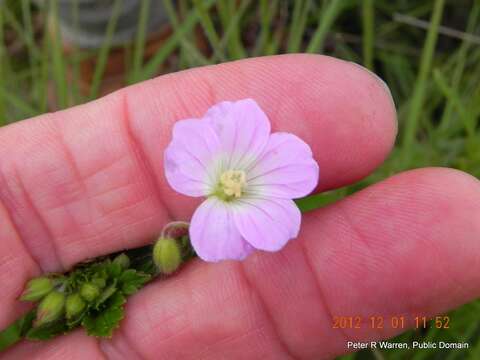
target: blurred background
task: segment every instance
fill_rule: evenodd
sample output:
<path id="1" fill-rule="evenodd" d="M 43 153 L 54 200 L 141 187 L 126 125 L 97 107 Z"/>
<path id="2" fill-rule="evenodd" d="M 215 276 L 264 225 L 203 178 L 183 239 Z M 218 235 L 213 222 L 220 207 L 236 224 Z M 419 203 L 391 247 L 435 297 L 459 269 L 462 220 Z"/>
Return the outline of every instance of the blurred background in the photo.
<path id="1" fill-rule="evenodd" d="M 402 170 L 424 166 L 447 166 L 464 170 L 480 178 L 480 129 L 478 125 L 480 112 L 480 0 L 176 0 L 0 0 L 0 126 L 43 113 L 53 111 L 89 101 L 127 85 L 177 70 L 249 57 L 298 52 L 321 53 L 359 63 L 377 73 L 390 87 L 397 107 L 399 120 L 399 136 L 394 151 L 384 165 L 368 178 L 355 185 L 311 197 L 300 202 L 302 208 L 309 209 L 325 205 Z M 450 329 L 437 329 L 432 322 L 424 329 L 410 331 L 398 337 L 399 341 L 425 341 L 470 342 L 468 350 L 367 350 L 341 357 L 348 359 L 480 359 L 480 301 L 475 301 L 451 312 Z"/>

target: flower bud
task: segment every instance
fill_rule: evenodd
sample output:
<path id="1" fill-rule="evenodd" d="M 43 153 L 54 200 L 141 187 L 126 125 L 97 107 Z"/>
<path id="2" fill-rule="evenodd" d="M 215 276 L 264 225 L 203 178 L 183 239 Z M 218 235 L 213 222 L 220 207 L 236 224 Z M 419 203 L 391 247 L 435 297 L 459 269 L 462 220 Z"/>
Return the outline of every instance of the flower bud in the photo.
<path id="1" fill-rule="evenodd" d="M 63 314 L 65 303 L 65 296 L 63 293 L 56 291 L 52 291 L 38 304 L 37 311 L 34 326 L 40 326 L 55 320 L 59 318 Z"/>
<path id="2" fill-rule="evenodd" d="M 66 317 L 67 319 L 71 319 L 81 314 L 84 309 L 85 309 L 86 305 L 85 301 L 82 298 L 78 293 L 67 295 L 65 307 L 66 313 Z"/>
<path id="3" fill-rule="evenodd" d="M 84 299 L 88 301 L 92 301 L 99 296 L 100 292 L 98 287 L 95 285 L 91 283 L 84 283 L 81 288 L 80 290 L 80 294 Z"/>
<path id="4" fill-rule="evenodd" d="M 113 260 L 114 263 L 118 263 L 121 267 L 124 270 L 129 268 L 130 266 L 130 260 L 128 256 L 124 253 L 123 253 L 119 255 Z"/>
<path id="5" fill-rule="evenodd" d="M 182 262 L 181 249 L 179 244 L 174 239 L 168 238 L 160 238 L 154 246 L 153 251 L 153 257 L 154 261 L 161 273 L 166 274 L 170 274 L 178 269 Z"/>
<path id="6" fill-rule="evenodd" d="M 36 301 L 41 299 L 53 290 L 53 282 L 51 279 L 44 277 L 40 277 L 32 279 L 28 282 L 23 293 L 21 295 L 20 300 L 25 301 Z"/>
<path id="7" fill-rule="evenodd" d="M 92 279 L 92 284 L 98 287 L 98 288 L 102 288 L 105 287 L 106 283 L 106 280 L 103 278 L 97 277 L 99 278 L 96 278 Z"/>

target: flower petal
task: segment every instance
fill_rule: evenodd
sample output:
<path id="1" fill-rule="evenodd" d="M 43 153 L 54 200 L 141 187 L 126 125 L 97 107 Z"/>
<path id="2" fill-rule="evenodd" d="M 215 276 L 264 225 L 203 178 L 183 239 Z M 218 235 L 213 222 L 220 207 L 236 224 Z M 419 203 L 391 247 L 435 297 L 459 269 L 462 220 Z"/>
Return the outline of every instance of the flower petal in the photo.
<path id="1" fill-rule="evenodd" d="M 319 169 L 318 165 L 314 159 L 310 147 L 303 141 L 293 134 L 277 132 L 271 135 L 264 152 L 251 169 L 247 169 L 247 192 L 252 195 L 264 197 L 275 197 L 291 199 L 298 198 L 308 195 L 317 186 L 319 175 Z"/>
<path id="2" fill-rule="evenodd" d="M 238 201 L 242 203 L 234 208 L 234 217 L 235 223 L 241 235 L 255 248 L 270 251 L 276 251 L 280 249 L 291 239 L 297 237 L 300 228 L 301 218 L 301 212 L 292 200 L 284 199 L 274 199 L 247 198 Z"/>
<path id="3" fill-rule="evenodd" d="M 171 187 L 180 193 L 191 196 L 203 196 L 208 195 L 212 188 L 216 183 L 218 176 L 219 168 L 221 161 L 221 152 L 219 139 L 215 133 L 206 122 L 198 119 L 189 119 L 176 122 L 173 129 L 173 139 L 165 151 L 164 158 L 164 163 L 166 178 Z"/>
<path id="4" fill-rule="evenodd" d="M 242 260 L 253 251 L 253 247 L 244 240 L 235 226 L 231 206 L 215 198 L 209 198 L 198 207 L 193 215 L 190 226 L 189 231 L 191 242 L 198 256 L 204 260 L 214 262 L 227 259 Z"/>
<path id="5" fill-rule="evenodd" d="M 207 119 L 219 138 L 223 149 L 229 157 L 225 166 L 225 170 L 242 170 L 256 160 L 263 151 L 268 141 L 270 130 L 270 123 L 266 115 L 254 100 L 250 99 L 245 99 L 234 102 L 223 101 L 209 109 L 205 117 Z"/>

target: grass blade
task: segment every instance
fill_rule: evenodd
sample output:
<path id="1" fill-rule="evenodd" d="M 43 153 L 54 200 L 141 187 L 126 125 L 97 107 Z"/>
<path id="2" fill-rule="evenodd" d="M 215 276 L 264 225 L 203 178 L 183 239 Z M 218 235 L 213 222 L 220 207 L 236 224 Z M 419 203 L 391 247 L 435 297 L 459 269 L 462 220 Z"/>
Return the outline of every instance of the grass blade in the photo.
<path id="1" fill-rule="evenodd" d="M 48 30 L 49 28 L 48 21 L 45 21 L 43 28 L 42 48 L 40 56 L 40 67 L 38 81 L 39 81 L 38 88 L 39 93 L 38 98 L 38 113 L 45 113 L 48 109 L 48 91 L 50 78 L 50 74 L 51 58 L 50 60 L 51 44 L 52 40 Z"/>
<path id="2" fill-rule="evenodd" d="M 172 26 L 175 33 L 179 32 L 179 39 L 181 46 L 183 52 L 190 66 L 207 65 L 212 63 L 186 38 L 186 34 L 179 30 L 179 21 L 176 15 L 176 11 L 172 0 L 163 0 L 163 4 L 170 22 Z"/>
<path id="3" fill-rule="evenodd" d="M 230 3 L 231 8 L 229 10 L 230 17 L 224 32 L 224 35 L 220 42 L 220 47 L 223 53 L 226 46 L 230 49 L 231 54 L 232 54 L 230 59 L 240 59 L 246 57 L 247 53 L 240 40 L 238 29 L 239 28 L 240 20 L 243 16 L 251 2 L 250 0 L 242 0 L 238 8 L 234 8 L 234 2 Z"/>
<path id="4" fill-rule="evenodd" d="M 222 49 L 220 42 L 220 38 L 217 33 L 214 26 L 211 16 L 209 15 L 207 7 L 205 5 L 203 0 L 193 0 L 193 3 L 198 14 L 200 19 L 200 22 L 207 38 L 214 52 L 216 58 L 220 61 L 225 61 L 226 57 Z"/>
<path id="5" fill-rule="evenodd" d="M 461 79 L 465 69 L 467 57 L 467 53 L 472 44 L 466 39 L 468 38 L 464 38 L 458 52 L 458 56 L 456 57 L 457 63 L 454 70 L 451 83 L 454 91 L 458 91 Z M 439 129 L 441 133 L 445 133 L 449 127 L 454 105 L 450 100 L 447 100 L 447 103 L 441 119 Z M 473 7 L 470 13 L 467 25 L 466 32 L 469 33 L 473 33 L 479 16 L 480 8 L 480 2 L 476 2 Z"/>
<path id="6" fill-rule="evenodd" d="M 22 118 L 26 118 L 31 117 L 37 115 L 37 111 L 29 104 L 23 100 L 18 96 L 12 92 L 4 88 L 2 83 L 0 86 L 0 96 L 4 101 L 9 103 L 14 108 L 21 111 Z M 4 123 L 8 123 L 5 118 Z"/>
<path id="7" fill-rule="evenodd" d="M 475 133 L 475 128 L 470 119 L 473 117 L 468 114 L 468 110 L 466 110 L 464 105 L 460 99 L 458 94 L 455 89 L 449 86 L 447 81 L 445 77 L 439 69 L 435 69 L 433 72 L 433 78 L 435 82 L 444 95 L 448 100 L 455 108 L 459 114 L 465 127 L 466 132 L 470 138 L 474 137 Z"/>
<path id="8" fill-rule="evenodd" d="M 52 21 L 52 40 L 49 42 L 53 65 L 53 75 L 56 88 L 57 103 L 57 107 L 61 109 L 67 107 L 67 94 L 66 65 L 64 60 L 62 43 L 58 20 L 58 4 L 56 0 L 50 0 L 49 5 L 51 21 Z"/>
<path id="9" fill-rule="evenodd" d="M 8 6 L 1 6 L 3 13 L 4 19 L 4 23 L 8 23 L 16 33 L 19 39 L 24 43 L 28 50 L 30 54 L 36 58 L 39 57 L 39 50 L 36 44 L 34 43 L 33 38 L 29 36 L 30 34 L 26 31 L 22 25 L 11 12 Z"/>
<path id="10" fill-rule="evenodd" d="M 406 120 L 403 133 L 402 152 L 404 166 L 409 165 L 412 157 L 412 146 L 414 142 L 422 107 L 424 100 L 426 91 L 425 91 L 427 79 L 431 71 L 433 56 L 438 35 L 438 29 L 442 16 L 445 0 L 435 0 L 429 28 L 424 45 L 420 62 L 420 66 L 415 85 L 412 98 Z"/>
<path id="11" fill-rule="evenodd" d="M 181 40 L 182 36 L 193 28 L 193 27 L 198 21 L 198 16 L 197 12 L 193 10 L 189 14 L 175 33 L 169 37 L 169 38 L 162 46 L 148 63 L 144 67 L 139 77 L 139 80 L 144 80 L 148 79 L 152 77 L 156 74 L 158 68 L 165 60 L 175 49 L 178 45 Z M 205 9 L 209 9 L 215 2 L 215 0 L 205 0 L 204 5 Z"/>
<path id="12" fill-rule="evenodd" d="M 81 67 L 80 50 L 75 47 L 71 51 L 71 73 L 72 73 L 70 86 L 72 99 L 74 104 L 82 103 L 82 98 L 80 86 L 81 82 Z M 72 0 L 71 11 L 72 18 L 72 22 L 74 33 L 79 33 L 79 0 Z"/>
<path id="13" fill-rule="evenodd" d="M 267 45 L 272 36 L 271 26 L 272 20 L 277 13 L 278 7 L 278 0 L 269 1 L 267 0 L 260 0 L 260 33 L 257 39 L 254 50 L 252 55 L 257 56 L 265 54 Z"/>
<path id="14" fill-rule="evenodd" d="M 133 61 L 131 75 L 128 81 L 131 84 L 136 82 L 139 77 L 139 75 L 142 65 L 143 59 L 146 40 L 146 33 L 148 21 L 148 12 L 150 8 L 151 4 L 151 0 L 141 0 L 138 22 L 133 55 Z"/>
<path id="15" fill-rule="evenodd" d="M 347 5 L 350 5 L 350 1 L 344 0 L 332 0 L 327 3 L 325 11 L 321 14 L 318 21 L 318 25 L 310 42 L 307 48 L 307 53 L 317 53 L 322 52 L 324 44 L 325 39 L 327 34 L 330 30 L 334 22 L 340 13 L 345 9 Z"/>
<path id="16" fill-rule="evenodd" d="M 7 57 L 6 49 L 5 47 L 4 30 L 3 11 L 0 7 L 0 79 L 3 79 L 4 82 L 6 77 L 5 64 L 5 60 Z M 7 118 L 5 104 L 4 97 L 0 95 L 0 126 L 7 124 Z"/>
<path id="17" fill-rule="evenodd" d="M 107 26 L 105 37 L 104 39 L 98 55 L 92 80 L 89 97 L 91 100 L 95 99 L 98 95 L 102 78 L 105 70 L 108 58 L 112 43 L 113 36 L 123 3 L 123 0 L 115 0 L 112 10 L 112 14 Z"/>
<path id="18" fill-rule="evenodd" d="M 362 26 L 363 30 L 362 35 L 362 44 L 363 62 L 364 66 L 373 71 L 374 67 L 373 63 L 374 41 L 374 4 L 373 0 L 364 0 L 362 4 Z"/>
<path id="19" fill-rule="evenodd" d="M 249 0 L 242 0 L 239 7 L 236 6 L 236 2 L 231 1 L 227 2 L 223 1 L 218 1 L 217 6 L 224 31 L 224 35 L 220 43 L 222 49 L 227 47 L 230 60 L 231 59 L 241 59 L 247 57 L 247 52 L 242 43 L 240 35 L 241 31 L 239 31 L 240 26 L 239 23 L 240 19 L 244 14 L 251 1 Z"/>
<path id="20" fill-rule="evenodd" d="M 302 41 L 305 30 L 308 13 L 310 9 L 312 4 L 311 0 L 307 0 L 305 1 L 296 1 L 295 4 L 290 28 L 287 48 L 287 52 L 292 53 L 299 52 L 302 44 Z"/>

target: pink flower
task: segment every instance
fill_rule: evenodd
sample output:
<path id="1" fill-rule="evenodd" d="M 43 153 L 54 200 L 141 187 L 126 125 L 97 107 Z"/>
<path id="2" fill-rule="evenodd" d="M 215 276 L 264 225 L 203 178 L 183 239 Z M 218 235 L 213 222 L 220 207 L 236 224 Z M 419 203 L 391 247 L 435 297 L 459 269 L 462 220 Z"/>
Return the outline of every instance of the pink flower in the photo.
<path id="1" fill-rule="evenodd" d="M 245 99 L 234 102 L 222 102 L 210 108 L 202 119 L 184 119 L 174 124 L 173 138 L 165 152 L 165 167 L 166 177 L 171 187 L 180 193 L 195 197 L 206 197 L 205 201 L 197 208 L 192 218 L 189 231 L 191 242 L 199 257 L 207 261 L 219 261 L 225 259 L 244 259 L 254 248 L 267 251 L 277 251 L 298 234 L 301 221 L 301 213 L 292 199 L 306 196 L 317 186 L 319 168 L 308 145 L 295 135 L 282 132 L 271 133 L 270 120 L 253 99 Z"/>

